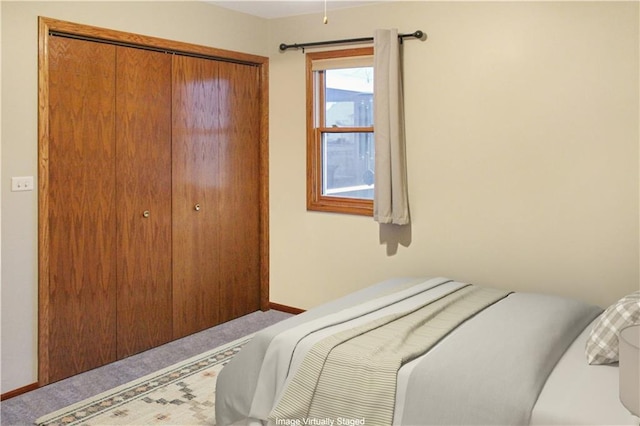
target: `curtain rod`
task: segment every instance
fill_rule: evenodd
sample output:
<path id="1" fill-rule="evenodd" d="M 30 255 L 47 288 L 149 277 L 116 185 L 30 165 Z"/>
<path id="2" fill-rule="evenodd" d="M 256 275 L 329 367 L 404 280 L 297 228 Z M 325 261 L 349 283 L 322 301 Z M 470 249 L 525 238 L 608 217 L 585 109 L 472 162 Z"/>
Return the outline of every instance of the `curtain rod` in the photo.
<path id="1" fill-rule="evenodd" d="M 294 49 L 302 48 L 303 50 L 308 47 L 322 46 L 329 45 L 351 43 L 373 42 L 373 37 L 363 37 L 361 38 L 356 38 L 336 40 L 313 42 L 304 43 L 296 44 L 288 44 L 282 43 L 279 47 L 280 51 L 286 51 L 287 49 L 296 48 Z M 398 38 L 401 43 L 404 38 L 414 37 L 418 39 L 422 39 L 426 36 L 423 31 L 418 30 L 412 33 L 403 34 L 399 34 Z"/>

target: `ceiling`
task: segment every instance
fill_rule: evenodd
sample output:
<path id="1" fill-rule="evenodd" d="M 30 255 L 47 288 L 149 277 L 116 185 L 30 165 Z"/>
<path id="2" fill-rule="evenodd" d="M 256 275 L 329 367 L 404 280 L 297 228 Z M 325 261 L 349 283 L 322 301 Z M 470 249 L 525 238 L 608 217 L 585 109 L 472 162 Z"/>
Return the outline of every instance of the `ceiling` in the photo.
<path id="1" fill-rule="evenodd" d="M 279 18 L 283 17 L 316 13 L 324 13 L 325 0 L 295 0 L 283 1 L 261 0 L 209 0 L 208 2 L 218 6 L 267 19 Z M 379 2 L 384 0 L 326 0 L 327 11 L 353 7 Z"/>

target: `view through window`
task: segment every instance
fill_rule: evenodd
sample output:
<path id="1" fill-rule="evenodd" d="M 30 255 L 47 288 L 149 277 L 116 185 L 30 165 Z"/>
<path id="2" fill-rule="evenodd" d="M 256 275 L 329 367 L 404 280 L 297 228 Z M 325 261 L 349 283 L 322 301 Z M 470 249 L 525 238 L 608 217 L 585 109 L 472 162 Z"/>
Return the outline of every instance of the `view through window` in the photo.
<path id="1" fill-rule="evenodd" d="M 341 132 L 326 130 L 323 134 L 322 146 L 323 152 L 323 195 L 369 199 L 373 199 L 374 153 L 373 132 L 368 130 L 373 127 L 373 67 L 368 67 L 326 70 L 325 106 L 326 110 L 326 127 L 332 130 L 356 128 L 363 128 L 367 131 L 353 131 Z"/>
<path id="2" fill-rule="evenodd" d="M 373 109 L 373 81 L 372 48 L 365 48 L 307 54 L 308 84 L 307 96 L 311 96 L 312 111 L 308 111 L 308 165 L 310 169 L 308 175 L 309 198 L 307 203 L 309 210 L 318 210 L 371 215 L 374 185 L 375 163 Z"/>

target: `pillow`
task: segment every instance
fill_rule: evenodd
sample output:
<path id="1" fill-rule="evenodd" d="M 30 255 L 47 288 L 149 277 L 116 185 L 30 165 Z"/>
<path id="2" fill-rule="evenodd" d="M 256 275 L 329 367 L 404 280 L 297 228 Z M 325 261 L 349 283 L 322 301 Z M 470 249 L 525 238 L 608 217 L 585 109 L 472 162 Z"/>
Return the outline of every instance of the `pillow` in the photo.
<path id="1" fill-rule="evenodd" d="M 589 364 L 606 364 L 618 362 L 618 340 L 620 331 L 629 325 L 640 324 L 640 290 L 624 297 L 614 304 L 607 308 L 594 325 L 586 344 L 586 355 Z"/>

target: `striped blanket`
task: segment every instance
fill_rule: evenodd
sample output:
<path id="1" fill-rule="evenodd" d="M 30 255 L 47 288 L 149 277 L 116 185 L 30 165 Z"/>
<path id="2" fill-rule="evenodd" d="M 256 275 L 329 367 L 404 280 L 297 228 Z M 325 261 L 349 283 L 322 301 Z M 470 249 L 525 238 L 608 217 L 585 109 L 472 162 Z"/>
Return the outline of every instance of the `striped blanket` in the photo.
<path id="1" fill-rule="evenodd" d="M 270 420 L 323 418 L 333 420 L 366 418 L 368 424 L 391 424 L 394 411 L 397 372 L 402 365 L 422 354 L 469 317 L 506 296 L 509 292 L 488 288 L 467 285 L 456 289 L 436 300 L 429 301 L 410 311 L 388 315 L 359 326 L 332 335 L 315 344 L 304 359 L 300 368 L 287 387 L 280 402 L 270 415 Z"/>

